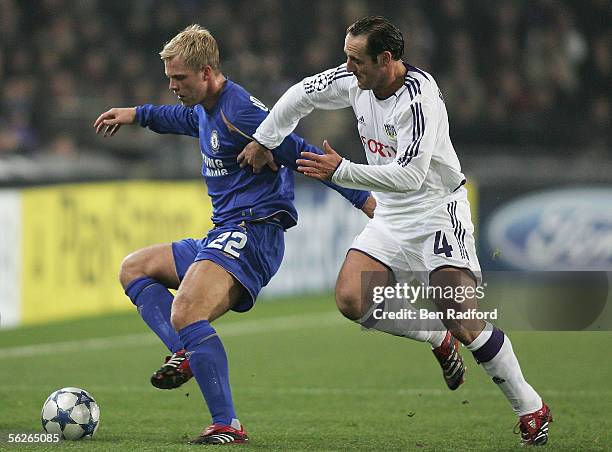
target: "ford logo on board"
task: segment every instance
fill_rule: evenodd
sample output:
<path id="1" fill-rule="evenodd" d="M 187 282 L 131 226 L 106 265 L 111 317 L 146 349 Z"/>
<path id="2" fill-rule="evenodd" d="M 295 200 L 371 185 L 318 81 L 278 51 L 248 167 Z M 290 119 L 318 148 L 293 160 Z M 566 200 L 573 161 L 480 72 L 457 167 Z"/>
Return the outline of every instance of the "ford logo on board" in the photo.
<path id="1" fill-rule="evenodd" d="M 505 205 L 493 213 L 486 231 L 489 246 L 499 252 L 499 258 L 514 267 L 522 269 L 541 270 L 612 270 L 612 188 L 576 188 L 540 192 L 524 196 Z"/>

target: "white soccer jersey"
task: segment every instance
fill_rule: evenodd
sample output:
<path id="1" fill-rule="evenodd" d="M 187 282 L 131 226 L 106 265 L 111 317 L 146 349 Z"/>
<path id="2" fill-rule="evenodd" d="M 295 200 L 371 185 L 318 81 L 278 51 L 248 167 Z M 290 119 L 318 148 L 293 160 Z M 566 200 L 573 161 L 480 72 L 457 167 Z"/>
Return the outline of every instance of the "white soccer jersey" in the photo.
<path id="1" fill-rule="evenodd" d="M 420 215 L 452 199 L 465 197 L 465 189 L 461 188 L 465 181 L 457 156 L 450 140 L 448 118 L 444 102 L 436 82 L 431 75 L 405 63 L 407 70 L 404 85 L 388 98 L 379 100 L 372 90 L 359 89 L 356 77 L 346 71 L 346 63 L 337 67 L 307 78 L 290 88 L 279 100 L 254 134 L 254 138 L 263 145 L 271 149 L 276 148 L 288 134 L 292 132 L 301 118 L 309 114 L 314 108 L 337 109 L 352 106 L 356 116 L 358 129 L 367 157 L 368 165 L 357 164 L 344 159 L 334 174 L 332 181 L 341 186 L 372 191 L 377 203 L 376 216 Z"/>

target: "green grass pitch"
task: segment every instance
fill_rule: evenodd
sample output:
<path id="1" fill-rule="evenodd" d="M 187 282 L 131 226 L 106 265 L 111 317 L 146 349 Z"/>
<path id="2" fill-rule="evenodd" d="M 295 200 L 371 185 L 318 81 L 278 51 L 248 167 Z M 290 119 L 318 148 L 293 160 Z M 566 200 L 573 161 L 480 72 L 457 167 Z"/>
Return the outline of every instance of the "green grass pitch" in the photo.
<path id="1" fill-rule="evenodd" d="M 288 300 L 262 301 L 248 314 L 230 314 L 215 324 L 228 352 L 233 390 L 238 413 L 252 440 L 246 448 L 262 450 L 521 450 L 518 436 L 511 433 L 516 420 L 504 397 L 464 349 L 468 369 L 466 383 L 456 392 L 447 391 L 438 366 L 426 345 L 378 333 L 365 332 L 336 313 L 331 295 Z M 209 423 L 209 415 L 194 380 L 174 392 L 157 390 L 148 383 L 149 376 L 160 364 L 165 351 L 135 312 L 0 332 L 0 449 L 128 451 L 194 450 L 184 443 Z M 577 332 L 519 332 L 509 333 L 527 379 L 542 394 L 554 413 L 549 450 L 609 450 L 612 440 L 612 367 L 611 363 L 612 333 Z M 56 445 L 8 445 L 8 433 L 41 432 L 39 417 L 42 404 L 51 391 L 67 386 L 78 386 L 91 392 L 101 407 L 101 426 L 92 441 L 66 442 Z"/>

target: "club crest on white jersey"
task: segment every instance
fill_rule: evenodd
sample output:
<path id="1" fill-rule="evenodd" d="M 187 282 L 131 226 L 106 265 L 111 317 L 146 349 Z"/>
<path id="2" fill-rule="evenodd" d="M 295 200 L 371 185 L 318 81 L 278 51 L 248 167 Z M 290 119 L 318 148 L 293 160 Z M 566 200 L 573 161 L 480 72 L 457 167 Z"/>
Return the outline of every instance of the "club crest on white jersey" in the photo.
<path id="1" fill-rule="evenodd" d="M 387 136 L 392 139 L 395 140 L 397 137 L 396 129 L 395 129 L 394 125 L 390 124 L 384 124 L 384 129 Z"/>

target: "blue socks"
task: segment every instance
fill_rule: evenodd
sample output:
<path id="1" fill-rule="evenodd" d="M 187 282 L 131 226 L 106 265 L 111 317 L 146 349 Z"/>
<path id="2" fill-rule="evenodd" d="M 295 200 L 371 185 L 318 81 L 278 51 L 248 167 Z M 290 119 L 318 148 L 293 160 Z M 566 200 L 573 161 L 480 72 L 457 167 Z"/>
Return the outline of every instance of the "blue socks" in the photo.
<path id="1" fill-rule="evenodd" d="M 173 296 L 166 287 L 156 280 L 147 277 L 144 277 L 133 280 L 128 286 L 125 291 L 126 295 L 132 300 L 133 304 L 137 306 L 139 314 L 147 324 L 157 335 L 171 352 L 173 353 L 184 348 L 178 334 L 172 325 L 170 319 Z"/>
<path id="2" fill-rule="evenodd" d="M 138 308 L 138 312 L 146 323 L 159 337 L 172 353 L 184 348 L 188 350 L 188 357 L 191 369 L 203 394 L 213 419 L 213 423 L 219 424 L 230 425 L 237 423 L 229 382 L 229 374 L 227 357 L 222 343 L 213 327 L 205 320 L 198 321 L 187 326 L 177 333 L 171 324 L 170 319 L 173 296 L 165 286 L 152 278 L 142 277 L 131 282 L 125 290 L 126 294 Z"/>
<path id="3" fill-rule="evenodd" d="M 200 320 L 185 327 L 179 331 L 180 338 L 188 352 L 188 357 L 191 369 L 197 381 L 204 396 L 214 423 L 218 424 L 231 425 L 236 418 L 229 381 L 229 374 L 227 357 L 222 343 L 214 329 L 207 320 Z"/>

